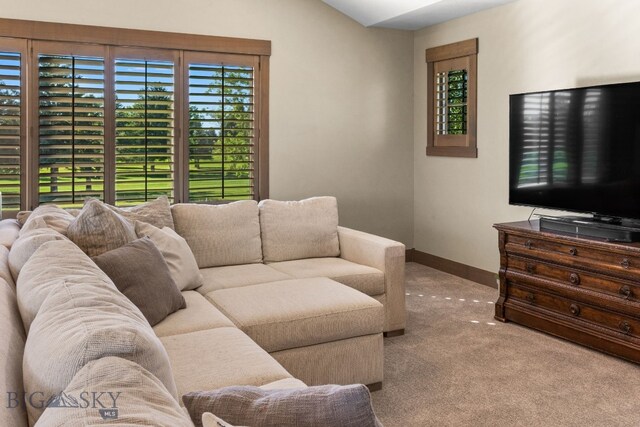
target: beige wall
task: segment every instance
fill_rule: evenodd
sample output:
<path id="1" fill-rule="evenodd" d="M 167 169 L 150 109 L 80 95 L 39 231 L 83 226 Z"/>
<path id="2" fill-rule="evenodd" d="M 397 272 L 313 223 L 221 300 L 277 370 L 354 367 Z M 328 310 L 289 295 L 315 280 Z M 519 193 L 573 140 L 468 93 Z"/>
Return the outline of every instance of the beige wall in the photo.
<path id="1" fill-rule="evenodd" d="M 365 28 L 318 0 L 111 0 L 107 1 L 81 0 L 32 0 L 20 2 L 0 0 L 0 17 L 11 18 L 263 39 L 272 40 L 270 126 L 270 197 L 281 199 L 296 199 L 314 195 L 334 195 L 338 197 L 341 223 L 401 241 L 411 247 L 413 235 L 413 56 L 413 35 L 409 32 Z"/>
<path id="2" fill-rule="evenodd" d="M 640 80 L 640 29 L 637 19 L 640 15 L 640 2 L 634 0 L 520 0 L 513 3 L 416 32 L 414 42 L 414 166 L 415 220 L 414 245 L 419 250 L 490 271 L 498 271 L 497 231 L 492 229 L 492 223 L 526 219 L 531 209 L 508 206 L 508 94 L 634 80 Z M 423 52 L 427 48 L 474 37 L 479 37 L 478 76 L 478 159 L 465 159 L 426 157 L 426 66 Z"/>

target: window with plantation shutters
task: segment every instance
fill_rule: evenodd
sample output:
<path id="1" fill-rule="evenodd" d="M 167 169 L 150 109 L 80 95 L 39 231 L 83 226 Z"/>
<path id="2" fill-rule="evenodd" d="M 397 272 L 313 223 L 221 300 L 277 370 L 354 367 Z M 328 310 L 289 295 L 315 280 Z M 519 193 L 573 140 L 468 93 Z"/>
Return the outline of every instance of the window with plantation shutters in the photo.
<path id="1" fill-rule="evenodd" d="M 254 199 L 255 195 L 254 190 L 254 146 L 255 135 L 254 68 L 250 65 L 237 65 L 225 63 L 215 63 L 196 62 L 188 64 L 189 160 L 189 180 L 188 185 L 189 199 L 195 201 Z"/>
<path id="2" fill-rule="evenodd" d="M 166 61 L 129 59 L 115 59 L 115 95 L 116 99 L 115 132 L 115 202 L 120 205 L 129 205 L 139 203 L 165 195 L 173 201 L 174 175 L 174 63 Z"/>
<path id="3" fill-rule="evenodd" d="M 22 53 L 18 51 L 4 51 L 4 46 L 0 45 L 0 191 L 2 195 L 2 209 L 6 212 L 15 212 L 19 210 L 21 205 L 21 148 L 23 136 L 21 114 L 23 110 L 22 101 L 23 90 L 21 85 L 23 68 Z"/>
<path id="4" fill-rule="evenodd" d="M 19 210 L 32 210 L 39 205 L 50 203 L 66 208 L 80 208 L 90 196 L 118 206 L 131 206 L 166 195 L 171 202 L 220 203 L 244 199 L 268 198 L 268 85 L 271 45 L 269 41 L 15 20 L 0 18 L 0 191 L 2 195 L 1 218 L 14 218 Z"/>
<path id="5" fill-rule="evenodd" d="M 63 207 L 80 206 L 87 197 L 104 198 L 105 71 L 104 59 L 100 57 L 46 54 L 38 54 L 39 175 L 38 184 L 39 203 L 55 203 Z"/>
<path id="6" fill-rule="evenodd" d="M 476 74 L 478 46 L 477 38 L 425 50 L 428 73 L 428 100 L 427 145 L 426 154 L 436 156 L 467 157 L 477 157 L 476 130 Z"/>

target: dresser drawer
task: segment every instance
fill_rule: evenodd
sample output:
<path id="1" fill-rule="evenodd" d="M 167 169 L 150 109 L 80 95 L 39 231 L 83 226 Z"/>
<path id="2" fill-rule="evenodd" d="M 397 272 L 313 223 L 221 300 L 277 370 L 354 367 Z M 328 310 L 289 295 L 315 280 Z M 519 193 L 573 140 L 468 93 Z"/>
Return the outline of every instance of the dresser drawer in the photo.
<path id="1" fill-rule="evenodd" d="M 640 279 L 640 255 L 633 253 L 627 253 L 602 250 L 577 243 L 563 243 L 553 240 L 515 235 L 508 235 L 506 240 L 505 247 L 507 254 L 514 254 L 549 261 L 563 265 L 605 273 L 610 276 L 627 277 L 634 279 Z"/>
<path id="2" fill-rule="evenodd" d="M 537 308 L 547 310 L 567 318 L 579 319 L 588 322 L 594 326 L 606 328 L 625 336 L 638 338 L 640 335 L 640 320 L 632 317 L 613 312 L 569 299 L 553 295 L 548 294 L 539 290 L 526 287 L 519 284 L 512 284 L 509 288 L 509 297 L 513 300 Z"/>
<path id="3" fill-rule="evenodd" d="M 565 267 L 527 258 L 517 256 L 513 255 L 508 257 L 507 268 L 534 277 L 551 280 L 562 284 L 569 285 L 578 289 L 586 289 L 619 298 L 625 301 L 639 301 L 640 293 L 640 283 L 628 280 L 606 276 L 601 274 L 584 270 Z"/>

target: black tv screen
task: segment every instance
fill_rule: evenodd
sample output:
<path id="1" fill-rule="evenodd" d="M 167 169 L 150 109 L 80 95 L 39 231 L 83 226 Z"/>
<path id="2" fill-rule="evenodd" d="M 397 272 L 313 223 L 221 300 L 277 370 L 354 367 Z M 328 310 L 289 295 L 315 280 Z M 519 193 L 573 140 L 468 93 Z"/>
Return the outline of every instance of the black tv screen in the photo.
<path id="1" fill-rule="evenodd" d="M 640 219 L 640 82 L 551 91 L 510 95 L 510 178 L 509 203 L 513 204 L 597 214 L 601 216 Z"/>

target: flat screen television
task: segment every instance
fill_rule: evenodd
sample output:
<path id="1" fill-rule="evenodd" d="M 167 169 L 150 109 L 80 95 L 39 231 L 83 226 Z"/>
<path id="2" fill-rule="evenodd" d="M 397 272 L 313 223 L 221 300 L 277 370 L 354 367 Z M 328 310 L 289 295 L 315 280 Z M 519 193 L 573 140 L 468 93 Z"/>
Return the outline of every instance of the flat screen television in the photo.
<path id="1" fill-rule="evenodd" d="M 523 205 L 594 214 L 594 218 L 625 219 L 640 219 L 640 82 L 636 82 L 510 95 L 510 132 L 509 203 L 515 205 Z"/>

